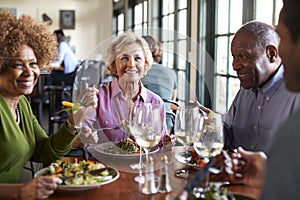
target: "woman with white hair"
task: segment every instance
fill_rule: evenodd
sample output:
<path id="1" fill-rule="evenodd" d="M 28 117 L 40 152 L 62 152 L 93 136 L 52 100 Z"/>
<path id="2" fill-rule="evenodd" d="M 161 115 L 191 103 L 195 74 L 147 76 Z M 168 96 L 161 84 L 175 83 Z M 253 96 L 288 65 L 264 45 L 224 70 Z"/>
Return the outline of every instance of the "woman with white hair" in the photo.
<path id="1" fill-rule="evenodd" d="M 104 55 L 104 62 L 112 77 L 116 78 L 109 83 L 103 84 L 97 87 L 99 91 L 98 96 L 98 105 L 93 114 L 85 118 L 84 123 L 87 123 L 90 127 L 96 124 L 102 128 L 111 128 L 121 125 L 123 120 L 128 120 L 128 100 L 135 103 L 141 102 L 150 103 L 153 105 L 159 105 L 160 113 L 163 126 L 162 139 L 159 144 L 160 146 L 164 143 L 168 143 L 171 139 L 167 136 L 167 132 L 165 120 L 165 109 L 163 100 L 157 95 L 144 87 L 140 79 L 147 73 L 153 62 L 152 54 L 146 41 L 140 36 L 131 32 L 126 32 L 112 40 Z M 126 131 L 125 129 L 112 130 L 103 130 L 103 134 L 98 134 L 98 143 L 111 142 L 117 142 L 127 138 Z M 125 87 L 129 82 L 131 85 L 131 89 L 129 90 Z M 73 146 L 78 146 L 78 139 Z"/>

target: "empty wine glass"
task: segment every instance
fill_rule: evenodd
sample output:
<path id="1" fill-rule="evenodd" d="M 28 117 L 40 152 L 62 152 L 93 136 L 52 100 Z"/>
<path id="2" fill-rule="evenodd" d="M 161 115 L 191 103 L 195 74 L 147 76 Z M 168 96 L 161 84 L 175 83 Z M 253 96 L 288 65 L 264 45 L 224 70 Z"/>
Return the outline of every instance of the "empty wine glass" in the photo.
<path id="1" fill-rule="evenodd" d="M 177 110 L 175 117 L 174 129 L 174 133 L 176 140 L 184 146 L 185 150 L 185 161 L 187 165 L 188 163 L 188 150 L 190 146 L 194 141 L 197 136 L 199 136 L 202 126 L 203 121 L 203 117 L 202 113 L 199 109 L 199 108 L 195 106 L 185 105 L 187 106 L 183 106 Z M 188 176 L 188 171 L 186 167 L 175 171 L 175 176 L 180 177 L 187 178 Z"/>
<path id="2" fill-rule="evenodd" d="M 211 112 L 208 116 L 208 119 L 206 119 L 201 134 L 194 143 L 193 146 L 195 150 L 200 157 L 208 160 L 209 158 L 214 157 L 221 153 L 222 150 L 224 145 L 224 140 L 223 129 L 222 116 L 219 114 Z M 204 188 L 201 189 L 202 193 L 205 193 L 209 188 L 209 174 L 208 174 L 206 179 Z M 222 170 L 212 167 L 209 170 L 209 172 L 214 173 L 218 173 Z"/>

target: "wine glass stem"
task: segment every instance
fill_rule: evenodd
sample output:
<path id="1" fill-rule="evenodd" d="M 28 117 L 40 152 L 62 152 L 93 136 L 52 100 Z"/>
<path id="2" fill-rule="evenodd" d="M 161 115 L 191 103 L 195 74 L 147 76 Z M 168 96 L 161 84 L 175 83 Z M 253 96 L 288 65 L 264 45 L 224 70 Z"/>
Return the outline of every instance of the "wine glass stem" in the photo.
<path id="1" fill-rule="evenodd" d="M 204 189 L 205 187 L 205 192 L 208 191 L 209 191 L 210 187 L 209 189 L 209 185 L 210 173 L 208 170 L 208 172 L 205 179 L 205 184 Z"/>
<path id="2" fill-rule="evenodd" d="M 144 148 L 145 153 L 146 157 L 146 161 L 148 165 L 149 162 L 149 152 L 148 148 Z"/>
<path id="3" fill-rule="evenodd" d="M 188 152 L 189 146 L 185 146 L 185 157 L 186 167 L 188 164 Z M 190 175 L 189 174 L 188 170 L 186 168 L 185 172 L 186 170 L 186 176 Z"/>
<path id="4" fill-rule="evenodd" d="M 142 176 L 142 162 L 140 162 L 139 175 L 141 178 Z"/>
<path id="5" fill-rule="evenodd" d="M 210 189 L 209 185 L 210 177 L 210 169 L 208 169 L 208 172 L 205 179 L 205 181 L 204 185 L 205 183 L 204 188 L 204 192 L 208 192 Z M 208 159 L 209 161 L 209 158 Z"/>
<path id="6" fill-rule="evenodd" d="M 142 148 L 140 148 L 139 158 L 139 160 L 140 158 L 139 163 L 141 169 L 143 164 L 142 159 Z"/>

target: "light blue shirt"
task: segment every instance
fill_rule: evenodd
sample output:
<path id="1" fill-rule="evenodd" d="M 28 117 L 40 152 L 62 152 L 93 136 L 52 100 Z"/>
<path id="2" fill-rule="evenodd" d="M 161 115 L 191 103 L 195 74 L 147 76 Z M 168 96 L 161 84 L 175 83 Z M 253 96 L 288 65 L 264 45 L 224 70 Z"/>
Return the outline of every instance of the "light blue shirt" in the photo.
<path id="1" fill-rule="evenodd" d="M 72 50 L 69 46 L 65 41 L 63 41 L 59 43 L 59 49 L 58 56 L 57 60 L 64 63 L 64 74 L 68 74 L 73 72 L 75 69 L 79 61 L 78 60 Z"/>
<path id="2" fill-rule="evenodd" d="M 171 69 L 160 64 L 154 63 L 151 67 L 147 73 L 146 76 L 141 79 L 142 82 L 145 87 L 155 93 L 159 95 L 162 99 L 171 100 L 172 100 L 174 90 L 177 89 L 177 77 L 175 71 Z M 172 116 L 168 115 L 166 117 L 167 127 L 168 125 L 168 130 L 172 130 L 174 122 L 173 121 Z M 171 103 L 169 103 L 165 102 L 165 105 L 166 111 L 171 112 Z"/>
<path id="3" fill-rule="evenodd" d="M 267 153 L 269 152 L 270 145 L 280 125 L 293 113 L 300 108 L 300 94 L 290 92 L 286 88 L 283 77 L 284 70 L 282 65 L 273 78 L 262 87 L 255 89 L 245 89 L 241 88 L 235 98 L 229 110 L 225 116 L 225 129 L 224 129 L 226 148 L 234 148 L 241 146 L 247 150 L 256 151 L 263 151 Z"/>

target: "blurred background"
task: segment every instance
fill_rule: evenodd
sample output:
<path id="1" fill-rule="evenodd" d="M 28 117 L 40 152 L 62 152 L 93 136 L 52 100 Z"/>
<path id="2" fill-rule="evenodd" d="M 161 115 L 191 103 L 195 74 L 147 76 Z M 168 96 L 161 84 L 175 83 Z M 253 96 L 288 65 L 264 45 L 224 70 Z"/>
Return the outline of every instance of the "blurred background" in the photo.
<path id="1" fill-rule="evenodd" d="M 219 112 L 224 112 L 228 110 L 234 97 L 240 86 L 236 74 L 232 69 L 231 64 L 232 60 L 230 50 L 231 40 L 236 30 L 244 23 L 251 20 L 257 20 L 276 25 L 278 15 L 282 5 L 282 0 L 50 0 L 0 0 L 0 9 L 8 10 L 19 16 L 23 14 L 31 15 L 40 21 L 48 24 L 51 30 L 62 29 L 67 37 L 70 46 L 80 60 L 84 60 L 88 58 L 92 60 L 101 61 L 102 57 L 101 51 L 95 53 L 95 49 L 103 42 L 113 36 L 129 30 L 145 34 L 151 34 L 163 42 L 164 51 L 161 63 L 175 70 L 178 80 L 178 101 L 197 98 L 201 103 Z M 187 81 L 191 87 L 185 86 Z"/>

